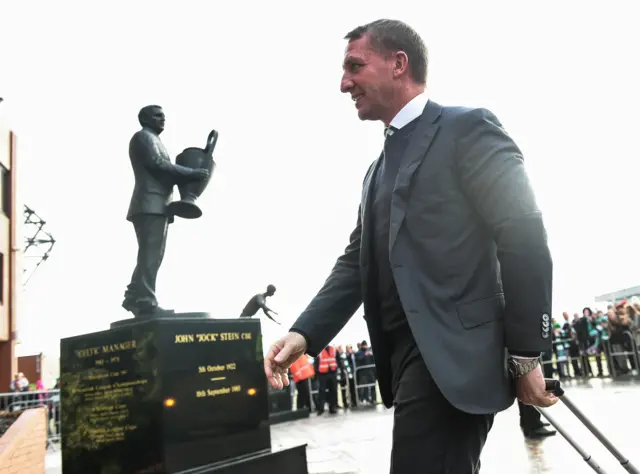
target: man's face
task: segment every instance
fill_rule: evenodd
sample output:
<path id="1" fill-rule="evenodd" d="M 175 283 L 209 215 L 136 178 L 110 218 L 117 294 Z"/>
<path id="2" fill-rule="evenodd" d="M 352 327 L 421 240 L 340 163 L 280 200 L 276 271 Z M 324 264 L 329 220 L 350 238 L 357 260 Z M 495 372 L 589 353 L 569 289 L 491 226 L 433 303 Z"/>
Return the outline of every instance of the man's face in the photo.
<path id="1" fill-rule="evenodd" d="M 371 47 L 368 34 L 359 39 L 349 42 L 346 49 L 343 65 L 343 74 L 341 82 L 341 92 L 350 94 L 355 103 L 359 118 L 363 120 L 381 120 L 385 115 L 386 108 L 393 98 L 395 82 L 393 76 L 394 59 L 392 55 L 386 57 L 376 51 Z"/>
<path id="2" fill-rule="evenodd" d="M 152 129 L 158 133 L 162 132 L 164 130 L 165 122 L 165 116 L 163 110 L 159 106 L 155 108 L 151 109 L 146 119 L 147 125 Z"/>
<path id="3" fill-rule="evenodd" d="M 564 312 L 563 315 L 564 320 L 567 321 L 569 320 L 569 314 L 566 312 Z"/>

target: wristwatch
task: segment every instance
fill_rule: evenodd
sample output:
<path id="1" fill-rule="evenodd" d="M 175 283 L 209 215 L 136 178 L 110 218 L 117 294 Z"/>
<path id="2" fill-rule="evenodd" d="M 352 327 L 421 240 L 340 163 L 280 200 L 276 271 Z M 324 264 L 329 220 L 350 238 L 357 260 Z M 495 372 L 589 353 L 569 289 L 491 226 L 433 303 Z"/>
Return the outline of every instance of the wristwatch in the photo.
<path id="1" fill-rule="evenodd" d="M 532 371 L 539 366 L 539 358 L 530 359 L 528 360 L 509 358 L 508 363 L 508 369 L 514 379 L 518 379 Z"/>

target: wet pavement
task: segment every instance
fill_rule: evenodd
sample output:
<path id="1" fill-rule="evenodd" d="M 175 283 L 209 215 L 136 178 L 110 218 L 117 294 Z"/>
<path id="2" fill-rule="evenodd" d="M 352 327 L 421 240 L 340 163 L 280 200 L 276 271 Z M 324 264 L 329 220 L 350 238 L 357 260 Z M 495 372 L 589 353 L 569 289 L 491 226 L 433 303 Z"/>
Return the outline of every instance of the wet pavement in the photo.
<path id="1" fill-rule="evenodd" d="M 307 419 L 272 426 L 272 442 L 274 450 L 307 442 L 309 473 L 314 474 L 388 474 L 391 442 L 392 412 L 379 407 L 318 417 L 314 415 Z M 541 441 L 525 441 L 519 428 L 518 410 L 516 404 L 497 416 L 482 456 L 482 474 L 574 474 L 594 472 L 559 434 Z M 575 381 L 563 385 L 571 399 L 608 438 L 638 467 L 640 463 L 640 381 L 616 381 L 593 379 L 581 382 Z M 618 463 L 580 423 L 565 406 L 560 403 L 550 409 L 553 416 L 598 463 L 608 473 L 625 472 Z M 60 474 L 60 453 L 49 453 L 46 474 Z M 416 474 L 427 473 L 428 469 L 416 467 Z"/>
<path id="2" fill-rule="evenodd" d="M 388 474 L 391 442 L 392 411 L 379 408 L 332 416 L 326 415 L 274 426 L 272 430 L 273 447 L 283 447 L 307 442 L 309 470 L 311 474 Z M 529 474 L 548 473 L 577 474 L 594 472 L 559 434 L 541 441 L 525 440 L 520 430 L 517 404 L 497 416 L 482 456 L 482 474 Z M 640 382 L 618 382 L 597 379 L 581 383 L 576 382 L 563 384 L 569 397 L 616 446 L 638 466 L 640 462 L 640 409 Z M 607 473 L 625 472 L 618 463 L 579 422 L 566 407 L 559 403 L 550 409 L 554 419 L 586 449 Z M 429 473 L 427 469 L 420 470 L 417 465 L 416 474 Z"/>

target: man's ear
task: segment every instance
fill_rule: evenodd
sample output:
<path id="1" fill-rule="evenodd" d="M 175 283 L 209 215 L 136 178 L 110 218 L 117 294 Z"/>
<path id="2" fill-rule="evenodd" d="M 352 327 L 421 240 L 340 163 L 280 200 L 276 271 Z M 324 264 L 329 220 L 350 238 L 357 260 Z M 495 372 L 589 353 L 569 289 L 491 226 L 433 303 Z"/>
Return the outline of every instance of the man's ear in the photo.
<path id="1" fill-rule="evenodd" d="M 394 78 L 398 78 L 402 76 L 408 72 L 409 64 L 408 55 L 403 51 L 398 51 L 393 54 L 394 61 L 393 70 L 393 74 Z"/>

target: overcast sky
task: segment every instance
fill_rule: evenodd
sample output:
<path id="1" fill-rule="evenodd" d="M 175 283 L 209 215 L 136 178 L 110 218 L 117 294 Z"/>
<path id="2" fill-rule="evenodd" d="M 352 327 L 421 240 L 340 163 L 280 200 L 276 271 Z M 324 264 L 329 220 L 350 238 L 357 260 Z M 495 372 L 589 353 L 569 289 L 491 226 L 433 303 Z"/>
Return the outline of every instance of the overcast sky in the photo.
<path id="1" fill-rule="evenodd" d="M 248 298 L 271 283 L 278 288 L 269 305 L 281 314 L 282 327 L 263 321 L 266 343 L 284 332 L 318 290 L 345 244 L 355 221 L 362 179 L 369 164 L 380 154 L 382 124 L 359 122 L 352 101 L 338 91 L 345 33 L 357 25 L 383 17 L 405 20 L 422 34 L 430 49 L 428 95 L 443 105 L 485 106 L 493 111 L 521 147 L 547 223 L 555 263 L 554 311 L 578 311 L 598 294 L 638 284 L 638 153 L 637 142 L 640 75 L 637 68 L 638 24 L 629 2 L 608 2 L 607 7 L 589 7 L 586 2 L 535 2 L 521 8 L 521 2 L 322 2 L 165 2 L 12 2 L 0 2 L 0 96 L 5 97 L 0 112 L 9 118 L 20 139 L 20 194 L 46 221 L 57 242 L 50 260 L 36 272 L 25 291 L 20 323 L 20 353 L 57 353 L 59 338 L 108 328 L 110 322 L 129 316 L 119 305 L 135 264 L 136 244 L 132 226 L 125 218 L 133 185 L 127 143 L 138 127 L 136 115 L 141 106 L 153 103 L 163 105 L 168 119 L 162 139 L 174 157 L 186 146 L 202 146 L 212 127 L 221 133 L 214 157 L 219 166 L 199 203 L 205 215 L 194 221 L 178 220 L 170 229 L 166 258 L 159 275 L 158 292 L 161 305 L 181 311 L 210 311 L 214 317 L 237 317 Z M 368 338 L 360 311 L 335 341 L 350 344 Z"/>

